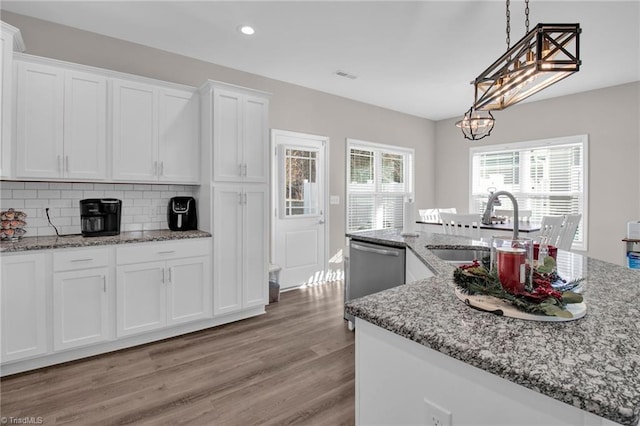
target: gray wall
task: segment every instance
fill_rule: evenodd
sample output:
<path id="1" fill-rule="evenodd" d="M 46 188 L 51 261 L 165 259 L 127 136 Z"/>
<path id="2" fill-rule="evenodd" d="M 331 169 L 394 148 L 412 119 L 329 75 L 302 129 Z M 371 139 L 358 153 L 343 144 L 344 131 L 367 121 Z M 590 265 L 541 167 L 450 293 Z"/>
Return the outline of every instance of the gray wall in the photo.
<path id="1" fill-rule="evenodd" d="M 301 87 L 155 49 L 28 17 L 3 11 L 2 20 L 20 29 L 27 48 L 25 53 L 114 70 L 198 87 L 207 79 L 213 79 L 273 93 L 270 105 L 270 128 L 281 129 L 330 137 L 330 165 L 329 188 L 330 194 L 340 196 L 340 205 L 329 205 L 330 237 L 330 258 L 345 245 L 345 155 L 346 137 L 413 148 L 420 162 L 416 162 L 416 204 L 420 205 L 433 205 L 435 188 L 434 180 L 435 122 L 354 101 Z"/>
<path id="2" fill-rule="evenodd" d="M 589 191 L 588 256 L 623 264 L 624 246 L 621 240 L 626 234 L 626 221 L 640 220 L 640 82 L 626 84 L 547 100 L 516 105 L 504 111 L 494 113 L 496 124 L 491 136 L 478 142 L 471 142 L 461 138 L 459 130 L 455 126 L 455 119 L 439 121 L 436 126 L 436 205 L 457 207 L 462 213 L 469 209 L 469 147 L 479 144 L 497 144 L 583 134 L 589 134 L 589 166 L 588 187 Z"/>

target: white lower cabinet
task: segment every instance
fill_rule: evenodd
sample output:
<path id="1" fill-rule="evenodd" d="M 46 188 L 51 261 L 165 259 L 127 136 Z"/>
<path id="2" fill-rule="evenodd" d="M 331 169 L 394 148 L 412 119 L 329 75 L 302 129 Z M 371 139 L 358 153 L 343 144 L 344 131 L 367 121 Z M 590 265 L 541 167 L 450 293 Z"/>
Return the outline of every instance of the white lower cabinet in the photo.
<path id="1" fill-rule="evenodd" d="M 47 313 L 46 294 L 48 283 L 46 272 L 47 254 L 27 254 L 2 257 L 2 279 L 0 285 L 1 317 L 1 359 L 2 363 L 40 355 L 47 352 Z"/>
<path id="2" fill-rule="evenodd" d="M 62 350 L 104 341 L 109 339 L 109 324 L 108 295 L 111 291 L 111 278 L 110 269 L 106 267 L 53 273 L 53 317 L 54 350 Z"/>
<path id="3" fill-rule="evenodd" d="M 209 239 L 197 242 L 177 242 L 149 244 L 137 248 L 131 247 L 117 248 L 117 265 L 116 333 L 118 337 L 136 334 L 190 321 L 211 317 L 211 291 L 209 245 Z"/>

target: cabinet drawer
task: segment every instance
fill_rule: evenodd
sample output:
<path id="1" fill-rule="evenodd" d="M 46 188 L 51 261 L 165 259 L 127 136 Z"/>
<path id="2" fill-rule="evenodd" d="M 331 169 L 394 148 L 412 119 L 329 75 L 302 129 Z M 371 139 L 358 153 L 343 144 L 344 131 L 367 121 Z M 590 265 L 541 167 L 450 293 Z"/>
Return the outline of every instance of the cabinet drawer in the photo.
<path id="1" fill-rule="evenodd" d="M 108 254 L 109 248 L 87 248 L 75 250 L 69 250 L 57 251 L 53 253 L 53 270 L 58 271 L 73 270 L 97 267 L 108 266 Z"/>
<path id="2" fill-rule="evenodd" d="M 149 243 L 133 244 L 116 248 L 116 261 L 118 265 L 123 265 L 144 262 L 207 255 L 210 253 L 210 246 L 211 242 L 210 238 L 204 238 L 185 241 L 173 241 L 158 243 Z"/>

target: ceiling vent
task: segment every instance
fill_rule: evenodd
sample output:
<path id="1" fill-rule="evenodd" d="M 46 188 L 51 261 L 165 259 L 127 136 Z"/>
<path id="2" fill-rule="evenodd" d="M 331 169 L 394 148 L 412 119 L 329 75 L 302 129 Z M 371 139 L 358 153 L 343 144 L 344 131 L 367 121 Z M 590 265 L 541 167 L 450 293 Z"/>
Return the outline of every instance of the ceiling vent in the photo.
<path id="1" fill-rule="evenodd" d="M 340 70 L 339 70 L 334 73 L 334 74 L 338 76 L 347 78 L 352 80 L 357 78 L 357 76 L 348 73 Z"/>

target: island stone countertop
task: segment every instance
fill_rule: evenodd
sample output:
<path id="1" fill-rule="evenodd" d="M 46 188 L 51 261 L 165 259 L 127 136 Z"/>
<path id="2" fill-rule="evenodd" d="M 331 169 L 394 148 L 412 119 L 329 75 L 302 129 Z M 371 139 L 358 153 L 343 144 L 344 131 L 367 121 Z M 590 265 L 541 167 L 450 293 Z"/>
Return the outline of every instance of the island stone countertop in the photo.
<path id="1" fill-rule="evenodd" d="M 187 239 L 211 237 L 211 233 L 199 230 L 187 231 L 155 230 L 149 230 L 147 231 L 134 231 L 122 232 L 118 235 L 112 236 L 83 237 L 82 235 L 60 236 L 25 237 L 17 241 L 12 242 L 6 241 L 0 242 L 0 253 L 8 253 L 52 249 L 70 248 L 77 247 L 89 247 L 133 243 Z"/>
<path id="2" fill-rule="evenodd" d="M 602 261 L 566 252 L 559 252 L 558 263 L 565 262 L 573 273 L 584 278 L 583 293 L 588 312 L 584 318 L 566 322 L 538 322 L 499 316 L 469 308 L 454 295 L 453 267 L 435 256 L 428 248 L 455 248 L 485 245 L 468 238 L 422 232 L 416 237 L 402 237 L 398 229 L 347 234 L 351 239 L 404 247 L 413 251 L 438 275 L 427 279 L 404 285 L 348 302 L 346 312 L 382 328 L 471 365 L 580 409 L 624 425 L 637 425 L 640 417 L 640 272 Z"/>

